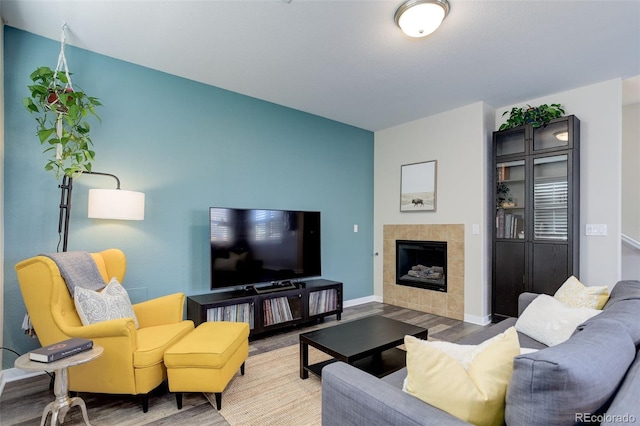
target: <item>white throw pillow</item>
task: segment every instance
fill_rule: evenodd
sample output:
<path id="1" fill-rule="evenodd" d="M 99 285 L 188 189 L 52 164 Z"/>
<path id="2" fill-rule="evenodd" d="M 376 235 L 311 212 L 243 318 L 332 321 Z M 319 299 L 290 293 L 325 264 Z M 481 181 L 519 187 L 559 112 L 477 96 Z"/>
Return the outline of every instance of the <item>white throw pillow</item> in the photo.
<path id="1" fill-rule="evenodd" d="M 578 325 L 601 312 L 600 310 L 589 308 L 577 308 L 571 307 L 557 300 L 553 297 L 545 294 L 541 294 L 529 304 L 517 321 L 515 325 L 516 330 L 548 346 L 553 346 L 568 340 L 575 330 Z"/>
<path id="2" fill-rule="evenodd" d="M 140 327 L 127 292 L 125 288 L 114 277 L 109 283 L 101 292 L 75 287 L 74 299 L 75 307 L 83 325 L 87 325 L 109 320 L 121 318 L 133 318 L 136 328 Z"/>

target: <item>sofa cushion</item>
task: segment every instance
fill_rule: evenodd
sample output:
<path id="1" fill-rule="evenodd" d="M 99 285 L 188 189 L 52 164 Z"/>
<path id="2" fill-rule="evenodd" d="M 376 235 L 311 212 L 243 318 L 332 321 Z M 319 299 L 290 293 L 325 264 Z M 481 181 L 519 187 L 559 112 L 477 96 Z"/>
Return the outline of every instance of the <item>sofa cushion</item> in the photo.
<path id="1" fill-rule="evenodd" d="M 600 310 L 588 308 L 575 308 L 567 305 L 546 294 L 541 294 L 528 306 L 516 322 L 515 326 L 516 330 L 529 336 L 534 339 L 543 343 L 548 346 L 553 346 L 561 343 L 567 340 L 575 332 L 576 327 L 588 319 L 600 313 Z"/>
<path id="2" fill-rule="evenodd" d="M 605 305 L 604 309 L 608 308 L 619 301 L 626 300 L 631 300 L 640 299 L 640 281 L 634 280 L 627 280 L 623 281 L 619 281 L 613 288 L 610 293 L 609 299 Z"/>
<path id="3" fill-rule="evenodd" d="M 640 396 L 640 352 L 639 350 L 631 367 L 628 371 L 621 386 L 608 409 L 600 424 L 605 425 L 623 424 L 625 423 L 630 424 L 634 423 L 640 419 L 640 404 L 637 403 Z"/>
<path id="4" fill-rule="evenodd" d="M 618 321 L 623 328 L 626 329 L 636 345 L 640 345 L 640 299 L 632 299 L 628 300 L 620 300 L 612 305 L 608 306 L 601 314 L 588 320 L 577 328 L 580 329 L 584 327 L 584 325 L 592 321 L 598 321 L 602 319 L 608 319 Z"/>
<path id="5" fill-rule="evenodd" d="M 514 357 L 520 353 L 520 349 L 515 329 L 511 328 L 504 333 L 498 335 L 480 345 L 459 345 L 443 342 L 431 342 L 423 341 L 412 336 L 405 336 L 405 344 L 407 351 L 407 371 L 406 392 L 465 421 L 478 425 L 502 425 L 504 418 L 504 404 L 507 384 L 511 375 Z"/>
<path id="6" fill-rule="evenodd" d="M 342 362 L 335 362 L 324 367 L 322 371 L 322 426 L 344 426 L 348 425 L 385 426 L 393 425 L 412 426 L 423 426 L 427 424 L 442 426 L 472 426 L 461 420 L 406 393 L 382 380 L 355 367 Z"/>
<path id="7" fill-rule="evenodd" d="M 605 319 L 588 323 L 568 340 L 561 344 L 528 354 L 517 356 L 514 361 L 514 370 L 507 390 L 505 418 L 507 424 L 521 424 L 547 426 L 572 424 L 576 423 L 576 413 L 595 413 L 602 408 L 616 391 L 636 353 L 635 346 L 628 333 L 615 321 Z"/>
<path id="8" fill-rule="evenodd" d="M 401 369 L 385 376 L 379 379 L 389 384 L 394 387 L 399 389 L 403 389 L 406 385 L 407 369 L 405 367 Z"/>
<path id="9" fill-rule="evenodd" d="M 500 333 L 515 325 L 517 318 L 509 317 L 495 324 L 486 327 L 481 330 L 463 338 L 456 342 L 459 344 L 478 344 Z M 522 333 L 518 332 L 518 338 L 521 348 L 542 349 L 548 346 Z"/>
<path id="10" fill-rule="evenodd" d="M 143 368 L 162 363 L 164 354 L 167 349 L 179 341 L 193 330 L 193 323 L 190 321 L 181 321 L 181 322 L 142 328 L 137 331 L 137 347 L 133 355 L 133 364 L 135 368 Z"/>
<path id="11" fill-rule="evenodd" d="M 609 297 L 609 291 L 608 286 L 586 286 L 579 281 L 575 276 L 570 276 L 554 294 L 555 299 L 572 307 L 578 308 L 580 307 L 598 309 L 602 309 Z"/>

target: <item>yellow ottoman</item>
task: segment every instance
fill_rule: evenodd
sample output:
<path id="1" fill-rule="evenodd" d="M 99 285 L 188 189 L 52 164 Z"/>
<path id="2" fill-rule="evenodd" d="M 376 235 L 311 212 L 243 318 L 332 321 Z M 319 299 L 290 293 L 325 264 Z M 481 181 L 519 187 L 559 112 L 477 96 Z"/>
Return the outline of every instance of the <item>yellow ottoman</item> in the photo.
<path id="1" fill-rule="evenodd" d="M 222 392 L 238 370 L 244 375 L 244 363 L 248 355 L 248 347 L 249 325 L 243 322 L 207 322 L 203 323 L 182 339 L 165 351 L 164 361 L 167 371 L 170 392 L 175 392 L 178 408 L 182 409 L 182 392 L 200 392 L 215 393 L 217 409 L 221 409 L 221 400 Z"/>

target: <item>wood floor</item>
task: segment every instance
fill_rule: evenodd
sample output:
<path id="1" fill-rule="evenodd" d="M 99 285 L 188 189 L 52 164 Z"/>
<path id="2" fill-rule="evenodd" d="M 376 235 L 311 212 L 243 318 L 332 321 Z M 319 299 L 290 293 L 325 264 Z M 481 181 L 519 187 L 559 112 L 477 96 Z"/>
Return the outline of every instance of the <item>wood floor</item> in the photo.
<path id="1" fill-rule="evenodd" d="M 217 425 L 228 425 L 224 418 L 213 408 L 201 393 L 185 394 L 183 398 L 183 409 L 177 410 L 175 397 L 164 389 L 158 389 L 149 397 L 149 409 L 147 413 L 142 412 L 138 398 L 131 396 L 80 393 L 87 406 L 89 419 L 93 426 L 108 425 Z M 0 425 L 39 425 L 44 407 L 54 399 L 53 393 L 49 388 L 49 377 L 45 375 L 39 376 L 7 384 L 0 399 Z M 430 338 L 454 342 L 484 328 L 480 326 L 385 304 L 373 302 L 344 309 L 341 322 L 348 321 L 371 315 L 380 315 L 427 328 Z M 250 342 L 250 356 L 299 343 L 298 338 L 299 333 L 339 324 L 333 315 L 321 323 L 310 326 L 299 327 Z M 75 407 L 70 410 L 65 419 L 64 425 L 80 425 L 84 424 L 79 408 Z M 221 402 L 224 406 L 224 392 Z"/>

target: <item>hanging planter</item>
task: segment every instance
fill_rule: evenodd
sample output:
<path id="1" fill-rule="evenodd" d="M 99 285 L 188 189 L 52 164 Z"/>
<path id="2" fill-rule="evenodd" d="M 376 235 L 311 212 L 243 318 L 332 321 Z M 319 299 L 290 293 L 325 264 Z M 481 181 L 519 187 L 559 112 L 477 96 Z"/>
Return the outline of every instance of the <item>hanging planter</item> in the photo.
<path id="1" fill-rule="evenodd" d="M 533 107 L 529 105 L 525 108 L 513 108 L 509 111 L 504 112 L 503 116 L 509 113 L 509 117 L 506 122 L 499 127 L 499 131 L 509 129 L 523 125 L 530 124 L 535 128 L 543 126 L 547 124 L 553 119 L 562 117 L 565 111 L 560 104 L 552 104 L 550 105 L 544 104 L 539 106 Z"/>
<path id="2" fill-rule="evenodd" d="M 73 88 L 64 53 L 66 24 L 62 26 L 61 49 L 56 69 L 52 70 L 48 67 L 39 67 L 29 76 L 34 84 L 28 86 L 32 96 L 23 99 L 23 104 L 30 113 L 34 114 L 37 124 L 36 132 L 41 144 L 46 146 L 45 153 L 49 153 L 50 157 L 45 166 L 45 170 L 55 171 L 56 179 L 63 175 L 73 177 L 85 171 L 91 171 L 91 166 L 96 153 L 92 150 L 93 143 L 90 137 L 91 128 L 87 118 L 92 116 L 100 120 L 94 108 L 101 105 L 97 98 L 89 96 L 84 92 Z"/>

